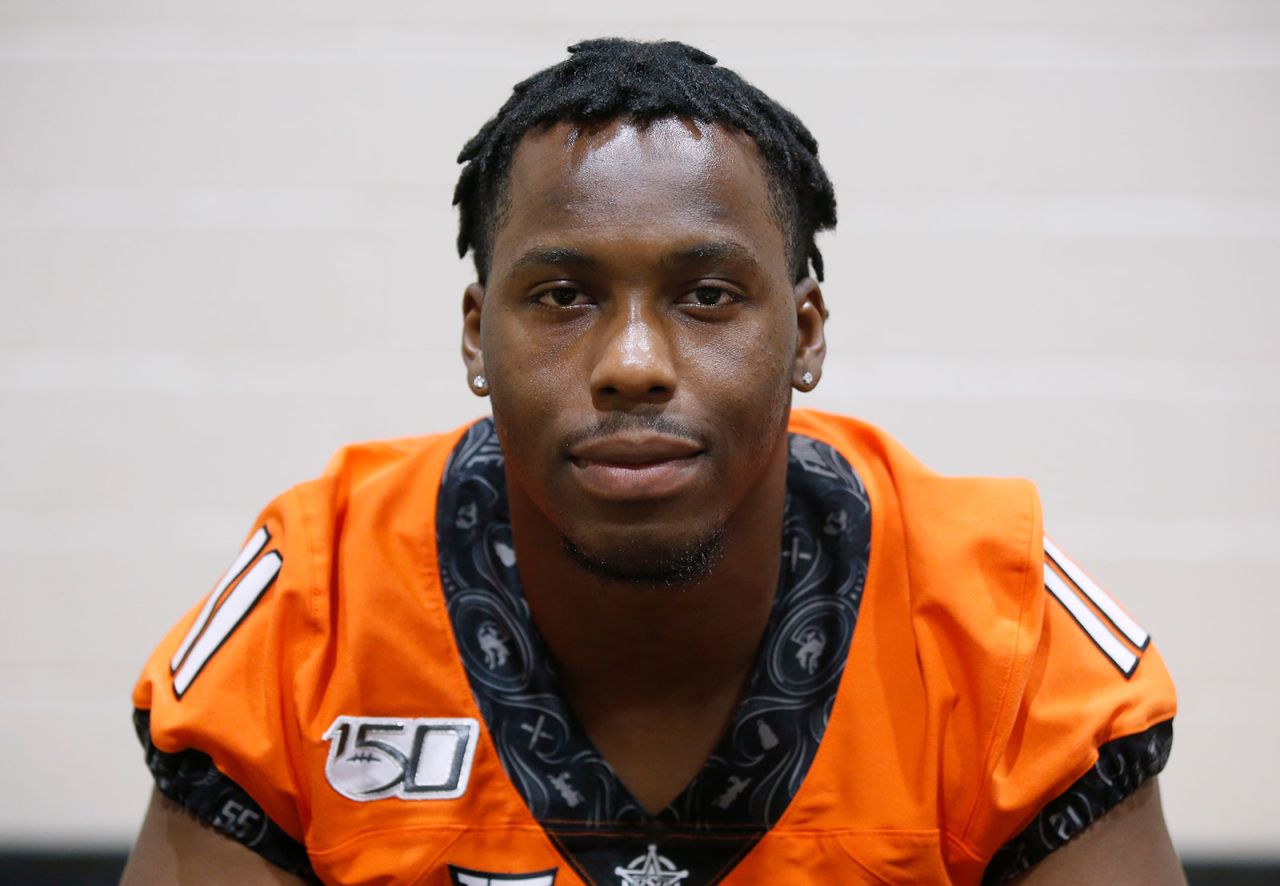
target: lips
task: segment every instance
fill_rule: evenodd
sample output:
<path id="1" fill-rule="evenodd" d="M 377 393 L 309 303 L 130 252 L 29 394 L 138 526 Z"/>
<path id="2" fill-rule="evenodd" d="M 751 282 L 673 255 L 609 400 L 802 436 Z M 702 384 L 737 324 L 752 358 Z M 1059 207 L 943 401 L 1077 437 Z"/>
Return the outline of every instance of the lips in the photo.
<path id="1" fill-rule="evenodd" d="M 611 501 L 637 501 L 670 497 L 682 491 L 695 481 L 704 461 L 704 451 L 697 443 L 683 438 L 648 433 L 594 438 L 571 447 L 568 456 L 574 475 L 590 494 Z"/>

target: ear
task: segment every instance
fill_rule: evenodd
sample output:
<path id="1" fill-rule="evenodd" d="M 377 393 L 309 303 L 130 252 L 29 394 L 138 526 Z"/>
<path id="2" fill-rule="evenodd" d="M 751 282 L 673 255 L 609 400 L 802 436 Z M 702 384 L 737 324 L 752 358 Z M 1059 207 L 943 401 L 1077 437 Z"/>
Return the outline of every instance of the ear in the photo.
<path id="1" fill-rule="evenodd" d="M 489 389 L 485 376 L 483 356 L 481 344 L 481 317 L 485 294 L 484 288 L 478 283 L 472 283 L 466 287 L 462 304 L 464 319 L 462 335 L 462 355 L 467 374 L 467 386 L 478 396 L 487 396 Z"/>
<path id="2" fill-rule="evenodd" d="M 826 351 L 825 334 L 825 324 L 828 314 L 819 284 L 812 277 L 807 277 L 795 284 L 794 293 L 797 321 L 797 334 L 792 383 L 795 388 L 803 392 L 812 391 L 820 379 Z"/>

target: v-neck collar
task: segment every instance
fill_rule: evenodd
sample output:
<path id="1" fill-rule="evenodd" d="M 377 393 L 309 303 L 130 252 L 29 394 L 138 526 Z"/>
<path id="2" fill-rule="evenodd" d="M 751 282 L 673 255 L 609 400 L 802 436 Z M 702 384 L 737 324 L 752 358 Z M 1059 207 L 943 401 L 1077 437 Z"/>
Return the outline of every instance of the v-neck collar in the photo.
<path id="1" fill-rule="evenodd" d="M 699 865 L 692 883 L 714 882 L 714 870 L 726 871 L 779 819 L 803 781 L 822 740 L 853 635 L 867 570 L 871 521 L 867 491 L 849 463 L 829 445 L 801 435 L 790 435 L 785 517 L 780 552 L 783 561 L 773 607 L 747 690 L 727 731 L 693 779 L 664 811 L 652 816 L 644 811 L 589 739 L 558 691 L 554 663 L 534 624 L 517 574 L 502 455 L 491 419 L 473 425 L 456 446 L 443 472 L 436 519 L 440 572 L 449 615 L 471 688 L 508 776 L 535 816 L 582 875 L 609 873 L 614 860 L 646 855 L 646 840 L 663 833 L 700 833 L 720 838 L 720 850 Z"/>

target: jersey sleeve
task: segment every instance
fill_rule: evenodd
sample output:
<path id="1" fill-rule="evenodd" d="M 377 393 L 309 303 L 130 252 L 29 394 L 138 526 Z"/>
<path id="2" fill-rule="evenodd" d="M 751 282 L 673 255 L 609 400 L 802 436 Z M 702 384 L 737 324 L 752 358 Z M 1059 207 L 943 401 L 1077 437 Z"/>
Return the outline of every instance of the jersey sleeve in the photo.
<path id="1" fill-rule="evenodd" d="M 244 844 L 275 864 L 306 879 L 314 879 L 303 844 L 303 798 L 291 764 L 299 746 L 292 653 L 310 630 L 306 594 L 309 554 L 301 510 L 290 492 L 263 511 L 235 559 L 210 592 L 179 621 L 151 655 L 133 692 L 135 726 L 158 790 L 202 822 Z"/>
<path id="2" fill-rule="evenodd" d="M 1025 871 L 1088 827 L 1162 770 L 1169 756 L 1176 703 L 1172 681 L 1146 630 L 1047 536 L 1044 541 L 1043 589 L 1036 587 L 1026 606 L 1010 692 L 1006 697 L 985 775 L 984 800 L 975 805 L 965 839 L 981 857 L 990 858 L 983 883 L 1000 883 Z"/>

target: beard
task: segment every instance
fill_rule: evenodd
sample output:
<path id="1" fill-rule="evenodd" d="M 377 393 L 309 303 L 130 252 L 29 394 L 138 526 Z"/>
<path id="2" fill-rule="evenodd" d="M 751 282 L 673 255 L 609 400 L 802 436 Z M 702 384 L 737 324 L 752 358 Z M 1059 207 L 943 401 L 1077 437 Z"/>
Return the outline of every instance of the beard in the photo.
<path id="1" fill-rule="evenodd" d="M 635 543 L 600 554 L 585 551 L 570 538 L 562 536 L 562 549 L 579 568 L 610 583 L 672 588 L 691 586 L 708 577 L 725 554 L 725 529 L 722 525 L 689 544 L 679 547 L 656 548 Z"/>

